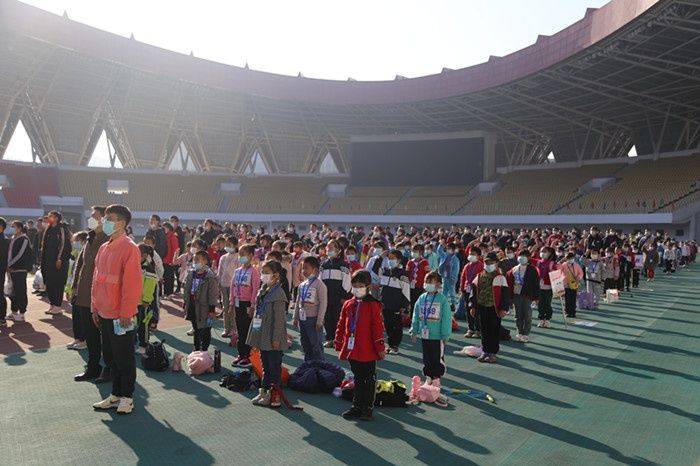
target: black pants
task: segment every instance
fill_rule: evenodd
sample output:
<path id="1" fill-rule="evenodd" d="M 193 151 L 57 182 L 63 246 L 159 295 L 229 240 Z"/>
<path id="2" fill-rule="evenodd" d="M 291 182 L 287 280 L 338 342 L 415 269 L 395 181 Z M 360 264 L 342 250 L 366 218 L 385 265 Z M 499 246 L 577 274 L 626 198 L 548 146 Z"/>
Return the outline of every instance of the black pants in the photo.
<path id="1" fill-rule="evenodd" d="M 327 341 L 333 341 L 335 337 L 336 328 L 339 320 L 340 312 L 342 308 L 342 304 L 339 300 L 337 301 L 328 301 L 326 314 L 324 319 L 325 339 Z"/>
<path id="2" fill-rule="evenodd" d="M 11 303 L 11 311 L 23 314 L 26 312 L 28 303 L 27 292 L 27 272 L 15 271 L 10 273 L 10 276 L 13 288 L 13 295 L 10 299 Z"/>
<path id="3" fill-rule="evenodd" d="M 87 333 L 87 326 L 92 325 L 91 318 L 91 309 L 74 304 L 72 306 L 72 326 L 75 340 L 85 341 Z"/>
<path id="4" fill-rule="evenodd" d="M 240 357 L 248 359 L 250 356 L 251 347 L 246 344 L 249 328 L 251 323 L 251 319 L 248 315 L 248 310 L 250 307 L 251 303 L 246 301 L 240 301 L 239 306 L 235 308 L 235 317 L 236 327 L 238 331 L 238 336 L 237 349 Z"/>
<path id="5" fill-rule="evenodd" d="M 385 327 L 387 334 L 389 347 L 398 348 L 402 340 L 403 335 L 402 314 L 401 310 L 390 310 L 385 308 L 382 310 L 383 314 Z"/>
<path id="6" fill-rule="evenodd" d="M 209 346 L 211 341 L 211 327 L 206 327 L 198 328 L 196 319 L 192 320 L 192 325 L 194 332 L 194 351 L 208 351 Z"/>
<path id="7" fill-rule="evenodd" d="M 148 345 L 149 336 L 147 333 L 147 329 L 145 324 L 145 320 L 147 312 L 146 308 L 142 305 L 138 305 L 137 324 L 137 337 L 138 343 L 140 347 L 144 348 Z"/>
<path id="8" fill-rule="evenodd" d="M 163 290 L 163 294 L 167 296 L 173 294 L 174 291 L 175 273 L 177 266 L 164 264 Z"/>
<path id="9" fill-rule="evenodd" d="M 616 280 L 613 278 L 606 278 L 603 283 L 603 287 L 604 287 L 603 291 L 604 293 L 609 289 L 615 289 L 617 285 L 616 284 Z"/>
<path id="10" fill-rule="evenodd" d="M 102 357 L 102 345 L 100 329 L 96 326 L 93 320 L 90 308 L 81 308 L 86 310 L 89 312 L 87 324 L 85 328 L 85 341 L 87 345 L 88 352 L 87 371 L 93 373 L 98 374 L 101 372 L 102 368 L 100 361 Z"/>
<path id="11" fill-rule="evenodd" d="M 132 398 L 134 390 L 136 377 L 136 367 L 134 353 L 134 331 L 129 331 L 122 335 L 116 335 L 114 332 L 113 319 L 108 319 L 100 318 L 100 326 L 105 363 L 110 369 L 113 380 L 112 391 L 112 396 Z"/>
<path id="12" fill-rule="evenodd" d="M 632 287 L 636 289 L 639 285 L 640 277 L 640 270 L 636 268 L 632 270 Z"/>
<path id="13" fill-rule="evenodd" d="M 41 269 L 44 282 L 46 288 L 47 296 L 51 305 L 60 307 L 62 306 L 64 289 L 67 281 L 68 269 L 68 264 L 64 262 L 60 269 L 56 269 L 54 264 L 44 264 Z"/>
<path id="14" fill-rule="evenodd" d="M 482 348 L 484 352 L 493 355 L 497 354 L 499 350 L 500 330 L 501 319 L 497 315 L 494 307 L 485 307 L 481 305 L 477 305 L 477 314 L 479 319 L 481 331 L 481 338 Z"/>
<path id="15" fill-rule="evenodd" d="M 446 367 L 444 361 L 444 344 L 442 340 L 422 339 L 423 363 L 423 374 L 428 377 L 435 378 L 440 378 L 446 373 Z"/>
<path id="16" fill-rule="evenodd" d="M 565 313 L 567 317 L 576 317 L 577 295 L 577 290 L 572 289 L 568 288 L 565 288 Z"/>
<path id="17" fill-rule="evenodd" d="M 665 269 L 663 270 L 667 273 L 672 272 L 673 270 L 673 260 L 669 259 L 665 259 L 664 262 Z"/>
<path id="18" fill-rule="evenodd" d="M 360 409 L 372 409 L 374 404 L 376 387 L 376 361 L 362 362 L 353 360 L 349 360 L 350 366 L 355 378 L 354 379 L 355 385 L 353 395 L 353 406 Z"/>
<path id="19" fill-rule="evenodd" d="M 474 317 L 472 317 L 470 311 L 469 313 L 469 309 L 467 309 L 467 315 L 468 329 L 472 331 L 479 331 L 481 330 L 481 326 L 478 314 L 478 309 Z"/>
<path id="20" fill-rule="evenodd" d="M 274 385 L 280 386 L 282 382 L 281 378 L 282 370 L 283 351 L 279 350 L 267 350 L 265 351 L 261 351 L 261 360 L 263 372 L 262 384 L 262 388 L 266 390 L 270 389 Z"/>
<path id="21" fill-rule="evenodd" d="M 3 290 L 0 290 L 0 321 L 4 321 L 6 317 L 7 313 L 7 303 Z M 3 272 L 4 273 L 0 273 L 0 277 L 2 277 L 2 280 L 0 280 L 0 284 L 4 285 L 4 281 L 5 273 Z"/>

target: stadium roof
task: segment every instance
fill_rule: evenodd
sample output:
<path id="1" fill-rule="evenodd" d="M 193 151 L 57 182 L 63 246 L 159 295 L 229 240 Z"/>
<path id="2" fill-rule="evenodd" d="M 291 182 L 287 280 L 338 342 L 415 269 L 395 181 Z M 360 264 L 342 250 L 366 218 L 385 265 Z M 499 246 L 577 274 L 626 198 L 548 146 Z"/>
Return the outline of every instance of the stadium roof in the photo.
<path id="1" fill-rule="evenodd" d="M 625 156 L 634 144 L 639 154 L 696 149 L 700 140 L 700 3 L 693 0 L 614 0 L 599 9 L 589 9 L 583 19 L 552 36 L 540 36 L 535 44 L 503 57 L 492 57 L 487 63 L 417 78 L 370 82 L 323 80 L 279 75 L 226 65 L 172 52 L 90 27 L 13 0 L 0 1 L 0 156 L 21 117 L 39 157 L 46 162 L 85 165 L 104 129 L 125 167 L 166 168 L 182 141 L 202 170 L 242 172 L 253 157 L 261 157 L 271 172 L 290 173 L 317 172 L 329 152 L 340 171 L 349 171 L 348 152 L 351 135 L 436 133 L 483 130 L 496 134 L 498 166 L 545 162 L 551 151 L 558 162 Z"/>

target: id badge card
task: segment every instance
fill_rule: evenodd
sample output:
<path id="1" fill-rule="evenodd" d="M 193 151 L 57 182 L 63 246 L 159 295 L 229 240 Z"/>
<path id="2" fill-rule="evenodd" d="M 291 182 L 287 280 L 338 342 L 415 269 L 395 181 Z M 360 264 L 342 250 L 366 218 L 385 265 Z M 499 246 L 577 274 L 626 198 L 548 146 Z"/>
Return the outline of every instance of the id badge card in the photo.
<path id="1" fill-rule="evenodd" d="M 354 348 L 355 337 L 353 336 L 348 337 L 347 348 L 349 350 L 353 350 Z"/>
<path id="2" fill-rule="evenodd" d="M 522 285 L 518 284 L 515 284 L 514 287 L 514 294 L 519 295 L 521 293 L 522 289 Z"/>
<path id="3" fill-rule="evenodd" d="M 307 319 L 307 317 L 305 309 L 303 307 L 299 309 L 299 320 L 302 321 L 306 321 Z"/>
<path id="4" fill-rule="evenodd" d="M 241 307 L 240 306 L 240 301 L 238 297 L 236 297 L 234 302 L 234 306 L 237 308 Z"/>
<path id="5" fill-rule="evenodd" d="M 259 317 L 254 317 L 252 323 L 252 328 L 255 329 L 260 329 L 262 325 L 262 319 Z"/>
<path id="6" fill-rule="evenodd" d="M 421 331 L 421 338 L 424 339 L 429 339 L 430 334 L 429 329 L 427 326 L 424 326 Z"/>
<path id="7" fill-rule="evenodd" d="M 466 293 L 467 295 L 471 294 L 471 289 L 472 285 L 470 284 L 468 284 L 466 288 Z"/>

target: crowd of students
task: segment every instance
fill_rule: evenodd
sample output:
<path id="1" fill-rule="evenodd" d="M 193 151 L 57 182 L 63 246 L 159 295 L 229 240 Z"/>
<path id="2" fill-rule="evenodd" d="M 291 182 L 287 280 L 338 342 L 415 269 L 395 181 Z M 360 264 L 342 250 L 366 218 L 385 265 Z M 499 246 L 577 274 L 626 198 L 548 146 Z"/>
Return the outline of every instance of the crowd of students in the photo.
<path id="1" fill-rule="evenodd" d="M 642 277 L 653 281 L 659 268 L 669 275 L 697 260 L 696 241 L 675 241 L 668 233 L 646 230 L 624 233 L 611 228 L 606 231 L 550 228 L 414 227 L 374 227 L 366 233 L 361 225 L 345 231 L 312 224 L 307 232 L 300 235 L 293 224 L 269 232 L 249 225 L 220 224 L 208 219 L 195 228 L 181 227 L 177 216 L 162 224 L 160 216 L 153 215 L 146 236 L 139 245 L 142 291 L 137 309 L 133 309 L 138 353 L 146 348 L 147 330 L 157 329 L 161 301 L 181 297 L 185 319 L 190 322 L 194 350 L 208 351 L 215 320 L 223 318 L 223 338 L 230 338 L 238 351 L 233 366 L 250 367 L 251 348 L 260 350 L 264 376 L 254 405 L 277 407 L 281 402 L 280 384 L 283 353 L 289 346 L 288 321 L 299 330 L 305 361 L 324 359 L 326 349 L 335 349 L 340 359 L 348 360 L 355 379 L 353 406 L 342 415 L 353 420 L 372 418 L 377 361 L 400 354 L 405 323 L 412 341 L 421 340 L 423 371 L 428 383 L 439 386 L 445 370 L 444 347 L 452 333 L 453 316 L 467 319 L 466 337 L 480 340 L 482 363 L 496 363 L 500 340 L 510 339 L 510 331 L 503 327 L 502 319 L 514 309 L 516 340 L 526 344 L 530 339 L 534 306 L 538 328 L 551 329 L 553 293 L 550 272 L 560 270 L 565 278 L 564 313 L 575 318 L 581 293 L 591 299 L 590 309 L 596 309 L 608 290 L 628 291 L 638 286 Z M 55 267 L 46 274 L 68 276 L 67 295 L 72 302 L 75 339 L 72 349 L 89 349 L 88 368 L 75 379 L 105 381 L 113 379 L 114 361 L 105 359 L 108 366 L 102 369 L 99 330 L 90 322 L 95 256 L 111 239 L 103 227 L 104 207 L 93 207 L 88 231 L 72 234 L 72 263 L 60 247 L 66 230 L 61 227 L 43 241 L 44 247 L 58 250 L 42 262 Z M 21 321 L 26 308 L 26 273 L 32 270 L 31 241 L 25 239 L 27 227 L 23 222 L 0 219 L 0 257 L 9 259 L 0 269 L 7 267 L 14 290 L 11 297 L 12 320 Z M 61 303 L 53 288 L 49 295 L 52 314 Z M 1 299 L 0 323 L 4 325 L 5 307 Z"/>

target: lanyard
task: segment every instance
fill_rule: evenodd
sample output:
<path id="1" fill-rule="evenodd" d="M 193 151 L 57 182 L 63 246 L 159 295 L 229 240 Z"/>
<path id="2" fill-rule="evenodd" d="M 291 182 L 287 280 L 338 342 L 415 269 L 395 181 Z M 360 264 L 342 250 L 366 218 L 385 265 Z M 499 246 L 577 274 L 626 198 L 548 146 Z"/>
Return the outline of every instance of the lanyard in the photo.
<path id="1" fill-rule="evenodd" d="M 425 307 L 425 302 L 427 302 L 427 297 L 424 302 L 423 311 L 423 318 L 424 324 L 426 324 L 434 303 L 437 296 L 437 292 L 435 293 L 434 293 L 431 301 L 429 306 Z"/>
<path id="2" fill-rule="evenodd" d="M 244 269 L 242 274 L 240 270 L 236 275 L 236 285 L 237 293 L 240 293 L 240 289 L 247 277 L 248 271 Z"/>
<path id="3" fill-rule="evenodd" d="M 268 304 L 274 293 L 281 285 L 282 284 L 278 283 L 267 291 L 267 292 L 263 298 L 261 305 L 257 307 L 255 315 L 259 318 L 266 306 Z"/>
<path id="4" fill-rule="evenodd" d="M 362 302 L 363 301 L 358 300 L 357 303 L 356 309 L 353 315 L 350 320 L 350 331 L 352 336 L 354 336 L 357 325 L 357 324 L 359 317 L 359 312 L 361 308 Z"/>
<path id="5" fill-rule="evenodd" d="M 521 274 L 519 268 L 514 272 L 516 283 L 522 285 L 524 282 L 523 277 L 524 279 L 524 274 Z"/>
<path id="6" fill-rule="evenodd" d="M 315 282 L 316 278 L 315 276 L 314 278 L 310 280 L 306 286 L 302 288 L 301 293 L 301 304 L 303 305 L 310 296 L 311 294 L 311 287 L 314 282 Z"/>
<path id="7" fill-rule="evenodd" d="M 419 261 L 415 259 L 414 258 L 411 262 L 414 266 L 411 271 L 410 281 L 416 280 L 417 274 L 418 273 Z"/>

